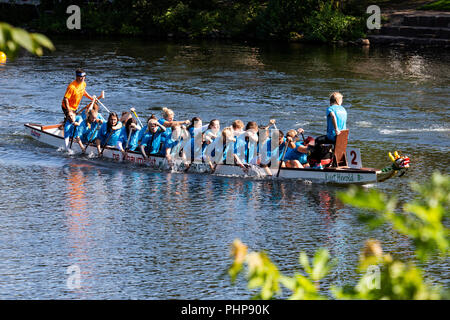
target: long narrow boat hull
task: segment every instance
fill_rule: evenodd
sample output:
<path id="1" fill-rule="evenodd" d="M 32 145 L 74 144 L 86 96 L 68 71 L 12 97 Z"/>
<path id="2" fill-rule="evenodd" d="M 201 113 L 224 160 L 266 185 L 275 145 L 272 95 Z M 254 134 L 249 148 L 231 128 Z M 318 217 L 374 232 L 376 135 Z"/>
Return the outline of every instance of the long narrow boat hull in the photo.
<path id="1" fill-rule="evenodd" d="M 281 168 L 278 178 L 282 179 L 293 179 L 338 184 L 370 184 L 386 180 L 398 174 L 402 170 L 395 170 L 393 166 L 388 166 L 381 170 L 372 169 L 332 168 L 319 169 L 305 168 L 298 169 L 290 168 Z M 161 156 L 151 156 L 146 159 L 138 152 L 129 151 L 124 159 L 121 152 L 116 148 L 107 146 L 103 153 L 103 158 L 111 159 L 118 162 L 133 163 L 139 165 L 144 165 L 156 169 L 163 169 L 168 168 L 166 159 Z M 44 125 L 28 123 L 24 125 L 27 134 L 34 139 L 48 145 L 61 149 L 66 149 L 62 130 L 58 129 L 59 125 Z M 264 177 L 269 176 L 261 167 L 253 166 L 244 170 L 238 166 L 226 164 L 218 164 L 213 172 L 214 175 L 235 176 L 253 176 Z M 193 162 L 189 168 L 189 172 L 212 173 L 212 170 L 204 163 L 197 163 Z M 89 154 L 97 154 L 96 146 L 90 145 L 85 153 Z M 77 143 L 73 143 L 72 150 L 75 154 L 81 153 L 81 149 Z M 278 169 L 270 169 L 272 174 L 271 178 L 276 178 Z M 185 170 L 181 162 L 180 171 Z"/>

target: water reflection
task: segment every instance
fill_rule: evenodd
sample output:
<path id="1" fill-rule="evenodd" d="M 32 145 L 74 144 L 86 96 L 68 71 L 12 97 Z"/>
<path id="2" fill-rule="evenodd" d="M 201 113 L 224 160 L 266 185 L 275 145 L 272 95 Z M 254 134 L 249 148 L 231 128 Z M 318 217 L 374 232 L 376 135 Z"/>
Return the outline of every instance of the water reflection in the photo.
<path id="1" fill-rule="evenodd" d="M 412 198 L 408 185 L 410 179 L 424 181 L 434 169 L 448 172 L 448 86 L 449 54 L 395 49 L 347 47 L 335 48 L 299 44 L 246 46 L 241 44 L 154 42 L 132 40 L 104 41 L 65 40 L 55 42 L 59 51 L 40 58 L 23 57 L 1 68 L 0 86 L 1 164 L 2 227 L 0 253 L 3 258 L 1 297 L 98 298 L 216 298 L 231 299 L 248 297 L 244 282 L 230 288 L 229 280 L 217 278 L 229 265 L 228 248 L 235 238 L 240 238 L 253 250 L 266 250 L 285 273 L 292 274 L 298 267 L 298 252 L 304 250 L 311 256 L 318 247 L 326 247 L 339 261 L 333 274 L 323 286 L 356 279 L 355 270 L 359 250 L 368 236 L 380 239 L 386 251 L 410 257 L 411 243 L 389 230 L 367 231 L 357 220 L 357 210 L 342 205 L 334 194 L 342 188 L 291 181 L 275 181 L 149 171 L 145 168 L 118 166 L 102 161 L 87 161 L 67 156 L 28 138 L 23 133 L 23 121 L 55 123 L 61 120 L 60 97 L 81 59 L 88 72 L 90 91 L 108 91 L 105 103 L 111 110 L 120 112 L 126 106 L 135 106 L 142 116 L 159 111 L 163 105 L 173 108 L 180 119 L 197 115 L 204 119 L 219 118 L 224 126 L 236 119 L 266 123 L 269 118 L 276 118 L 278 127 L 284 130 L 301 126 L 311 135 L 324 133 L 327 96 L 330 91 L 339 90 L 344 92 L 352 145 L 361 149 L 364 166 L 381 168 L 388 162 L 387 151 L 400 150 L 411 156 L 414 165 L 407 176 L 376 185 L 388 194 L 397 193 L 402 203 Z M 78 264 L 82 272 L 82 289 L 70 292 L 65 286 L 65 267 Z M 438 279 L 448 268 L 448 263 L 435 268 Z M 37 73 L 43 80 L 38 87 L 31 85 Z"/>
<path id="2" fill-rule="evenodd" d="M 83 169 L 90 168 L 94 168 L 90 165 L 71 164 L 66 168 L 67 196 L 66 200 L 68 205 L 65 208 L 65 212 L 68 229 L 67 241 L 70 249 L 68 259 L 70 261 L 69 265 L 75 265 L 79 267 L 81 272 L 81 288 L 74 288 L 75 293 L 81 297 L 83 297 L 88 289 L 90 289 L 89 280 L 93 272 L 92 261 L 89 251 L 93 244 L 93 236 L 91 226 L 91 220 L 89 212 L 89 203 L 88 199 L 89 195 L 86 186 L 87 179 Z"/>

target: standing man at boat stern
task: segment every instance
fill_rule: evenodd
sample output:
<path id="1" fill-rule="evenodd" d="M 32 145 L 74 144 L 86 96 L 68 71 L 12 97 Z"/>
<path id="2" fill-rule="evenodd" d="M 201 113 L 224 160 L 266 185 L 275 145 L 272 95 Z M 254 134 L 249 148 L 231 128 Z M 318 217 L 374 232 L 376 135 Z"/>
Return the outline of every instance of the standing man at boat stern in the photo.
<path id="1" fill-rule="evenodd" d="M 83 96 L 93 101 L 93 98 L 85 91 L 86 85 L 85 79 L 86 73 L 81 69 L 76 69 L 76 79 L 69 84 L 66 90 L 64 97 L 62 101 L 62 109 L 66 118 L 69 110 L 76 112 Z M 97 99 L 103 99 L 103 93 Z"/>
<path id="2" fill-rule="evenodd" d="M 333 92 L 330 96 L 330 105 L 327 109 L 326 113 L 327 119 L 327 134 L 316 138 L 315 143 L 316 146 L 323 144 L 336 144 L 336 138 L 340 133 L 341 131 L 346 129 L 347 113 L 344 107 L 342 107 L 343 97 L 341 93 L 337 92 Z"/>

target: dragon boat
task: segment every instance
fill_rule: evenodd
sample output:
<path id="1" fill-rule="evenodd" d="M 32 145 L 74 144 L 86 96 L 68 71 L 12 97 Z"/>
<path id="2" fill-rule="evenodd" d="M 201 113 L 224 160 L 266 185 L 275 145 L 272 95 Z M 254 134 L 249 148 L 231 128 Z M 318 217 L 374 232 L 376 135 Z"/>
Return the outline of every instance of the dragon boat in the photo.
<path id="1" fill-rule="evenodd" d="M 251 165 L 243 169 L 237 165 L 224 163 L 215 165 L 213 171 L 207 163 L 198 163 L 194 162 L 189 164 L 189 172 L 206 173 L 217 175 L 234 176 L 268 176 L 274 179 L 295 179 L 335 184 L 357 184 L 362 185 L 371 184 L 384 181 L 390 178 L 404 175 L 410 166 L 410 159 L 406 156 L 402 156 L 395 152 L 393 156 L 390 152 L 389 155 L 392 162 L 381 170 L 371 168 L 351 168 L 347 166 L 346 152 L 348 136 L 348 130 L 342 130 L 343 134 L 339 135 L 333 151 L 333 165 L 322 169 L 306 168 L 281 168 L 280 170 L 271 168 L 272 177 L 266 173 L 259 166 Z M 118 148 L 108 146 L 104 149 L 102 158 L 111 159 L 116 162 L 132 163 L 162 170 L 169 169 L 167 160 L 163 156 L 153 155 L 145 159 L 140 152 L 128 151 L 125 158 Z M 66 149 L 63 130 L 60 129 L 60 124 L 52 125 L 46 125 L 27 123 L 24 124 L 27 134 L 32 138 L 43 143 L 59 149 Z M 90 143 L 85 154 L 97 153 L 96 147 Z M 72 150 L 74 154 L 81 153 L 81 149 L 77 143 L 73 143 Z M 183 172 L 184 162 L 180 162 L 179 170 Z"/>

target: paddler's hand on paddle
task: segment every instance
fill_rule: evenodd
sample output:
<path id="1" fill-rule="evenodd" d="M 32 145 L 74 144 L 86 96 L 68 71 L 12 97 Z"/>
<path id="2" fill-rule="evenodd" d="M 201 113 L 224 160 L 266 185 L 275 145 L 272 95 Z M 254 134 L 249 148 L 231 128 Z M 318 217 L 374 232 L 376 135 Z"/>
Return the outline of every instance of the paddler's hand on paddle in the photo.
<path id="1" fill-rule="evenodd" d="M 189 125 L 190 124 L 190 120 L 185 120 L 184 123 L 185 125 Z"/>
<path id="2" fill-rule="evenodd" d="M 271 125 L 275 125 L 276 121 L 275 119 L 270 119 L 269 122 L 269 127 Z"/>
<path id="3" fill-rule="evenodd" d="M 298 127 L 297 132 L 299 135 L 304 133 L 304 129 L 300 128 L 299 129 Z"/>
<path id="4" fill-rule="evenodd" d="M 340 130 L 336 130 L 336 136 L 339 136 L 341 132 Z"/>

